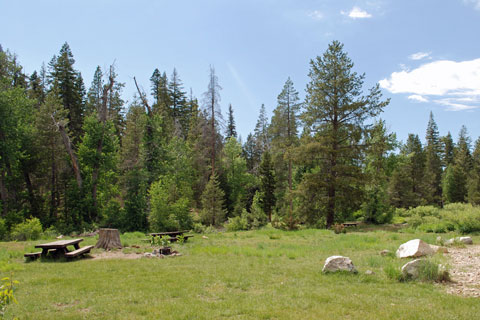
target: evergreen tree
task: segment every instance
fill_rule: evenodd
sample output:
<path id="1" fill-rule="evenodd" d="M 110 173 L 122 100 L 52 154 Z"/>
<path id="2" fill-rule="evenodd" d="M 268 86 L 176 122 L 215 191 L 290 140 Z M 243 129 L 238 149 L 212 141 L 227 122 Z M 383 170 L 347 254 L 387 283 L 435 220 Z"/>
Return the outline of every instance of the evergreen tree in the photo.
<path id="1" fill-rule="evenodd" d="M 174 68 L 172 75 L 168 84 L 169 97 L 171 104 L 170 108 L 172 117 L 174 122 L 174 127 L 179 127 L 178 134 L 182 135 L 186 138 L 186 134 L 185 134 L 189 124 L 188 120 L 189 116 L 189 111 L 187 105 L 186 98 L 186 94 L 183 90 L 182 82 L 178 74 L 176 69 Z"/>
<path id="2" fill-rule="evenodd" d="M 468 177 L 468 201 L 475 205 L 480 205 L 480 138 L 478 138 L 475 144 L 475 147 L 473 152 L 472 161 L 472 169 Z"/>
<path id="3" fill-rule="evenodd" d="M 216 169 L 215 165 L 215 161 L 218 149 L 216 145 L 217 145 L 217 123 L 221 118 L 221 114 L 219 102 L 220 102 L 220 95 L 219 91 L 222 89 L 218 82 L 218 77 L 216 76 L 214 67 L 211 66 L 210 69 L 209 82 L 207 91 L 204 94 L 204 102 L 205 110 L 207 114 L 210 127 L 209 137 L 210 143 L 211 174 L 214 175 Z"/>
<path id="4" fill-rule="evenodd" d="M 148 177 L 144 165 L 144 152 L 143 139 L 145 132 L 145 126 L 147 119 L 144 108 L 135 100 L 130 106 L 129 110 L 126 117 L 126 127 L 121 150 L 121 168 L 123 172 L 123 181 L 125 205 L 124 209 L 125 215 L 122 227 L 125 231 L 143 231 L 147 230 L 147 183 Z"/>
<path id="5" fill-rule="evenodd" d="M 217 176 L 216 174 L 212 174 L 208 182 L 202 195 L 202 209 L 200 215 L 201 219 L 204 224 L 213 226 L 220 225 L 224 221 L 226 213 L 224 207 L 224 191 L 220 188 Z"/>
<path id="6" fill-rule="evenodd" d="M 263 155 L 261 163 L 259 167 L 260 182 L 260 186 L 262 206 L 263 211 L 266 213 L 270 222 L 272 217 L 272 212 L 275 206 L 276 201 L 275 194 L 275 183 L 276 185 L 274 170 L 273 165 L 269 151 L 267 150 Z"/>
<path id="7" fill-rule="evenodd" d="M 304 182 L 315 188 L 316 197 L 325 210 L 326 226 L 330 227 L 336 219 L 343 219 L 342 215 L 353 211 L 361 193 L 362 175 L 358 164 L 362 147 L 361 138 L 368 126 L 363 121 L 380 114 L 389 101 L 381 101 L 381 93 L 378 84 L 371 89 L 367 95 L 362 95 L 364 76 L 352 71 L 353 63 L 343 50 L 343 45 L 337 41 L 333 41 L 329 46 L 323 57 L 318 57 L 310 62 L 310 69 L 309 73 L 310 81 L 307 86 L 306 109 L 302 116 L 312 135 L 313 141 L 319 162 L 319 167 L 304 176 Z M 310 151 L 302 157 L 311 157 Z M 315 183 L 311 184 L 313 178 Z"/>
<path id="8" fill-rule="evenodd" d="M 365 221 L 372 223 L 389 223 L 392 217 L 393 211 L 389 205 L 387 194 L 388 178 L 390 174 L 388 166 L 388 153 L 394 149 L 396 145 L 396 138 L 394 133 L 387 133 L 385 122 L 380 119 L 368 134 L 367 141 L 366 160 L 365 170 L 367 177 L 367 182 L 365 186 L 365 192 L 366 196 L 362 207 L 364 215 Z"/>
<path id="9" fill-rule="evenodd" d="M 231 215 L 236 205 L 243 205 L 245 202 L 247 188 L 253 183 L 253 178 L 247 171 L 246 161 L 242 154 L 242 147 L 235 137 L 230 137 L 227 141 L 223 149 L 222 165 L 226 178 L 229 191 L 226 203 L 229 215 Z"/>
<path id="10" fill-rule="evenodd" d="M 462 126 L 457 144 L 454 150 L 454 155 L 453 164 L 448 165 L 443 182 L 443 191 L 444 199 L 447 203 L 462 202 L 466 202 L 468 194 L 467 180 L 472 168 L 472 158 L 470 152 L 470 139 L 467 134 L 467 130 L 465 126 Z"/>
<path id="11" fill-rule="evenodd" d="M 104 83 L 103 78 L 103 74 L 100 66 L 97 66 L 94 75 L 92 82 L 87 94 L 86 113 L 88 116 L 94 112 L 100 112 L 101 106 L 102 100 L 101 102 L 102 96 Z"/>
<path id="12" fill-rule="evenodd" d="M 232 105 L 230 103 L 229 107 L 228 116 L 228 120 L 225 139 L 227 140 L 232 137 L 237 138 L 237 135 L 235 122 L 234 118 Z"/>
<path id="13" fill-rule="evenodd" d="M 82 135 L 82 129 L 84 113 L 84 100 L 85 90 L 82 78 L 80 72 L 76 71 L 73 66 L 75 62 L 72 52 L 68 44 L 66 42 L 62 47 L 59 53 L 59 56 L 53 58 L 50 64 L 51 69 L 49 76 L 52 87 L 56 88 L 64 107 L 67 111 L 68 123 L 68 127 L 73 137 L 74 146 L 78 144 Z"/>
<path id="14" fill-rule="evenodd" d="M 291 196 L 293 189 L 293 180 L 292 176 L 293 168 L 293 148 L 298 145 L 298 115 L 300 111 L 301 104 L 297 93 L 290 78 L 288 78 L 282 90 L 277 99 L 277 107 L 274 112 L 269 128 L 275 173 L 277 182 L 276 191 L 276 197 L 279 201 L 283 200 L 282 206 L 288 205 L 288 212 L 289 216 L 293 216 L 293 200 Z M 288 199 L 284 199 L 288 189 Z"/>
<path id="15" fill-rule="evenodd" d="M 409 134 L 406 144 L 401 149 L 401 153 L 397 158 L 397 162 L 391 178 L 389 188 L 390 202 L 393 206 L 406 208 L 415 207 L 423 204 L 425 160 L 425 153 L 418 135 Z"/>
<path id="16" fill-rule="evenodd" d="M 454 144 L 450 132 L 448 132 L 448 134 L 441 139 L 443 147 L 442 162 L 443 169 L 444 168 L 453 163 L 454 151 Z"/>
<path id="17" fill-rule="evenodd" d="M 442 196 L 441 179 L 442 175 L 441 158 L 441 144 L 439 138 L 438 128 L 434 120 L 432 111 L 431 112 L 426 134 L 426 142 L 425 153 L 426 157 L 425 176 L 425 192 L 424 197 L 427 204 L 441 205 L 442 201 Z"/>

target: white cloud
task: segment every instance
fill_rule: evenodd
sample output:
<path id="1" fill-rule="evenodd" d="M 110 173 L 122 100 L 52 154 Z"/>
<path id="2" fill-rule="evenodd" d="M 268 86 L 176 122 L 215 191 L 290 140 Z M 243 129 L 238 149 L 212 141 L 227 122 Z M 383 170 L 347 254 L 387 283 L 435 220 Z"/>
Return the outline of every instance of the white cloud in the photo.
<path id="1" fill-rule="evenodd" d="M 416 52 L 418 53 L 411 54 L 409 57 L 409 59 L 414 60 L 421 60 L 427 58 L 429 58 L 430 54 L 431 53 L 423 52 Z"/>
<path id="2" fill-rule="evenodd" d="M 426 98 L 420 95 L 414 94 L 416 95 L 411 95 L 407 97 L 408 99 L 413 100 L 419 102 L 428 102 L 430 101 Z"/>
<path id="3" fill-rule="evenodd" d="M 317 19 L 315 20 L 320 20 L 324 18 L 324 16 L 322 12 L 318 10 L 315 10 L 313 11 L 308 14 L 311 18 Z"/>
<path id="4" fill-rule="evenodd" d="M 349 12 L 341 11 L 341 15 L 345 15 L 353 19 L 358 19 L 371 18 L 372 16 L 371 14 L 366 11 L 361 9 L 361 8 L 354 6 Z"/>
<path id="5" fill-rule="evenodd" d="M 471 4 L 473 5 L 475 9 L 480 10 L 480 0 L 463 0 L 463 2 L 467 4 Z"/>
<path id="6" fill-rule="evenodd" d="M 409 99 L 421 102 L 433 101 L 434 103 L 449 107 L 449 110 L 466 110 L 480 107 L 480 59 L 465 61 L 458 62 L 446 60 L 441 60 L 428 63 L 410 71 L 406 70 L 392 73 L 389 78 L 384 79 L 379 82 L 381 87 L 395 94 L 409 94 Z M 423 99 L 428 101 L 421 101 Z"/>

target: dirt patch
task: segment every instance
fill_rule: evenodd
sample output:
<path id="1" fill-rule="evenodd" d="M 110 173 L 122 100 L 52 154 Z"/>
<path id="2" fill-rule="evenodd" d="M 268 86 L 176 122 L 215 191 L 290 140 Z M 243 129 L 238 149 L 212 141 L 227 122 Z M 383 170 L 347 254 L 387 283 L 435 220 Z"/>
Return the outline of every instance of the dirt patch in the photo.
<path id="1" fill-rule="evenodd" d="M 447 255 L 450 259 L 450 275 L 453 281 L 447 287 L 447 292 L 453 294 L 471 297 L 480 297 L 480 245 L 467 245 L 467 248 L 448 248 L 449 253 Z"/>
<path id="2" fill-rule="evenodd" d="M 138 259 L 142 257 L 142 254 L 136 253 L 123 253 L 122 251 L 118 251 L 114 250 L 116 251 L 105 251 L 97 253 L 91 253 L 90 256 L 94 259 Z"/>

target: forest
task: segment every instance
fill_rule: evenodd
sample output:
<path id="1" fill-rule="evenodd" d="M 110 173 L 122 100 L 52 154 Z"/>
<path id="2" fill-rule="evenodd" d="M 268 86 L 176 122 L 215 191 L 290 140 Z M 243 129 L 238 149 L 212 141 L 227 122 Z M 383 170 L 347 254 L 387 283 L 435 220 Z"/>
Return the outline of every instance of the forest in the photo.
<path id="1" fill-rule="evenodd" d="M 454 203 L 480 204 L 480 138 L 473 143 L 465 127 L 453 138 L 451 133 L 441 137 L 432 112 L 426 122 L 425 137 L 409 133 L 407 141 L 399 141 L 380 116 L 390 99 L 384 99 L 378 85 L 371 88 L 364 88 L 365 75 L 354 72 L 354 64 L 339 41 L 332 41 L 323 54 L 310 60 L 309 79 L 305 101 L 301 100 L 292 80 L 288 78 L 278 94 L 272 117 L 268 119 L 264 104 L 260 108 L 254 131 L 242 142 L 236 131 L 234 106 L 222 105 L 227 112 L 225 119 L 221 110 L 221 82 L 212 65 L 205 77 L 205 91 L 199 98 L 187 91 L 176 69 L 170 74 L 157 68 L 151 72 L 149 93 L 137 86 L 138 92 L 127 105 L 123 98 L 124 83 L 118 82 L 115 64 L 104 70 L 98 66 L 89 86 L 75 67 L 74 54 L 66 42 L 49 63 L 27 75 L 14 52 L 0 48 L 0 237 L 5 239 L 22 229 L 54 230 L 65 234 L 106 227 L 129 231 L 201 230 L 223 226 L 230 230 L 256 229 L 270 222 L 273 227 L 291 230 L 301 225 L 317 228 L 328 228 L 337 223 L 353 220 L 376 224 L 390 223 L 398 214 L 417 207 L 439 209 Z"/>

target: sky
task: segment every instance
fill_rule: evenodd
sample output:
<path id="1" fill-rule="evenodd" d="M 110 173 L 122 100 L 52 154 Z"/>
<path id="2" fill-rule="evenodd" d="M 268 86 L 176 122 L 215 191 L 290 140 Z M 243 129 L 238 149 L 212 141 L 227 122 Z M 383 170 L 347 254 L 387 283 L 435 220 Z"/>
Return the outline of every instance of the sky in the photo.
<path id="1" fill-rule="evenodd" d="M 64 42 L 68 42 L 76 60 L 75 68 L 80 71 L 88 89 L 98 64 L 105 69 L 114 62 L 121 82 L 125 83 L 123 98 L 131 103 L 135 91 L 134 76 L 146 92 L 150 92 L 149 78 L 156 67 L 170 75 L 175 67 L 187 91 L 191 91 L 201 101 L 208 84 L 209 67 L 214 65 L 221 87 L 221 107 L 224 115 L 232 103 L 238 132 L 244 139 L 254 128 L 262 103 L 270 118 L 285 80 L 290 77 L 303 100 L 308 79 L 309 60 L 322 55 L 333 40 L 342 42 L 358 73 L 365 73 L 365 91 L 379 82 L 385 98 L 392 98 L 381 117 L 391 132 L 396 132 L 398 139 L 405 141 L 409 133 L 416 133 L 424 140 L 429 115 L 432 111 L 441 135 L 450 131 L 455 141 L 462 125 L 466 126 L 473 143 L 480 135 L 480 37 L 480 0 L 275 0 L 93 0 L 28 0 L 0 1 L 0 45 L 17 55 L 26 73 L 30 74 L 57 54 Z"/>

